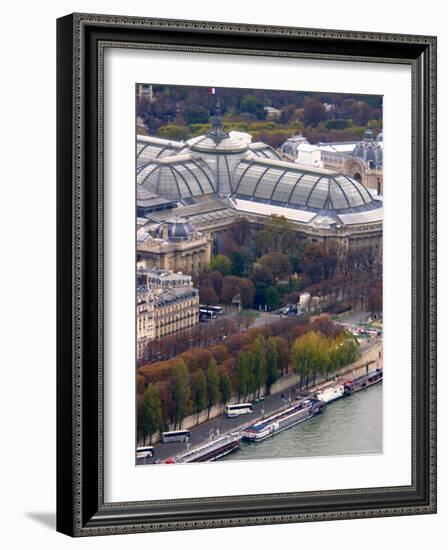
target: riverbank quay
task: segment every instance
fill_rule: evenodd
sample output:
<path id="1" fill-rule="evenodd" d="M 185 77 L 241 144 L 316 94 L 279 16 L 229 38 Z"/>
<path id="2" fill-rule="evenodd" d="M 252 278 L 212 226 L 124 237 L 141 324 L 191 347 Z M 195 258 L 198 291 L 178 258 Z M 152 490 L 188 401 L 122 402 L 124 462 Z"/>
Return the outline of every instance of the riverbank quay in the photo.
<path id="1" fill-rule="evenodd" d="M 184 442 L 175 442 L 167 444 L 160 443 L 154 444 L 155 453 L 153 457 L 137 460 L 137 464 L 151 464 L 159 460 L 163 461 L 197 447 L 205 444 L 217 436 L 241 430 L 245 427 L 262 419 L 268 415 L 287 407 L 294 398 L 300 387 L 300 377 L 294 373 L 289 373 L 281 378 L 272 388 L 273 392 L 262 400 L 254 404 L 254 410 L 252 414 L 242 415 L 235 418 L 227 418 L 222 412 L 222 407 L 219 407 L 219 414 L 196 426 L 197 414 L 186 418 L 181 428 L 190 430 L 190 440 L 188 445 Z M 328 380 L 324 377 L 316 377 L 315 383 L 306 390 L 311 393 L 334 384 L 336 378 L 360 376 L 366 372 L 366 364 L 369 364 L 369 371 L 375 369 L 381 362 L 382 343 L 379 338 L 363 346 L 361 357 L 354 363 L 341 369 Z M 193 420 L 193 425 L 189 427 L 188 419 Z"/>

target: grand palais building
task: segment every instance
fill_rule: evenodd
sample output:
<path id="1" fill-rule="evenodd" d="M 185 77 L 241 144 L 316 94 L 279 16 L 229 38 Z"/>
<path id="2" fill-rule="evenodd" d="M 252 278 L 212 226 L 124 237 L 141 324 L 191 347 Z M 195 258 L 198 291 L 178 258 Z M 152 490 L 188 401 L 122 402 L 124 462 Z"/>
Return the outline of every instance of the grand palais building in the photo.
<path id="1" fill-rule="evenodd" d="M 146 269 L 154 268 L 193 273 L 201 271 L 210 260 L 212 254 L 219 252 L 226 232 L 233 221 L 244 218 L 258 228 L 272 215 L 283 216 L 290 221 L 301 238 L 317 242 L 329 240 L 337 241 L 346 248 L 369 245 L 381 250 L 383 209 L 382 198 L 372 194 L 360 181 L 336 171 L 297 164 L 283 159 L 279 153 L 265 143 L 251 141 L 250 136 L 224 132 L 218 108 L 211 130 L 204 135 L 185 142 L 179 142 L 144 136 L 137 137 L 137 259 L 140 267 Z"/>

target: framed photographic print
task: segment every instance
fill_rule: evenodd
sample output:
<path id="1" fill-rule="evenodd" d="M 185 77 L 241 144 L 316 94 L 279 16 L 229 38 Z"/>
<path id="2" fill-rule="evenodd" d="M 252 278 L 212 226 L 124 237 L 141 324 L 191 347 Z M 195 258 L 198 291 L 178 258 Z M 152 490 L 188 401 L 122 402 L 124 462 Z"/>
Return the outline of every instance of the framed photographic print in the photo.
<path id="1" fill-rule="evenodd" d="M 76 536 L 431 513 L 436 512 L 436 264 L 435 206 L 436 38 L 429 37 L 81 14 L 58 19 L 58 531 Z"/>

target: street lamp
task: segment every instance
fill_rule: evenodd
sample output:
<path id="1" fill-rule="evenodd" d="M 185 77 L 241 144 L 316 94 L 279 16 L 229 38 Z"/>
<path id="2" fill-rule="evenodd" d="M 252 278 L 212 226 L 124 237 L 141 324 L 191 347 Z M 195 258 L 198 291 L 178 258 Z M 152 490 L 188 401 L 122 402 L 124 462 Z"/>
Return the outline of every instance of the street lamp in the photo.
<path id="1" fill-rule="evenodd" d="M 290 397 L 288 402 L 288 400 L 283 393 L 282 395 L 281 393 L 281 399 L 283 402 L 285 406 L 285 409 L 290 401 Z"/>

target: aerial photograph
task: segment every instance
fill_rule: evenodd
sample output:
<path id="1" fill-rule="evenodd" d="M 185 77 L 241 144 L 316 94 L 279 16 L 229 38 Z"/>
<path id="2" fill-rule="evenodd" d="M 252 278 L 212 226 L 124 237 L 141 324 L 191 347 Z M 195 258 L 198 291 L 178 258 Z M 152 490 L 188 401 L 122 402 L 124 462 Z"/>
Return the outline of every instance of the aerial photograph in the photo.
<path id="1" fill-rule="evenodd" d="M 383 452 L 383 347 L 382 287 L 383 171 L 382 96 L 314 91 L 204 87 L 145 82 L 136 85 L 135 121 L 136 163 L 135 195 L 136 207 L 136 366 L 136 430 L 135 439 L 136 465 L 204 463 L 219 461 L 263 460 L 379 454 Z"/>

